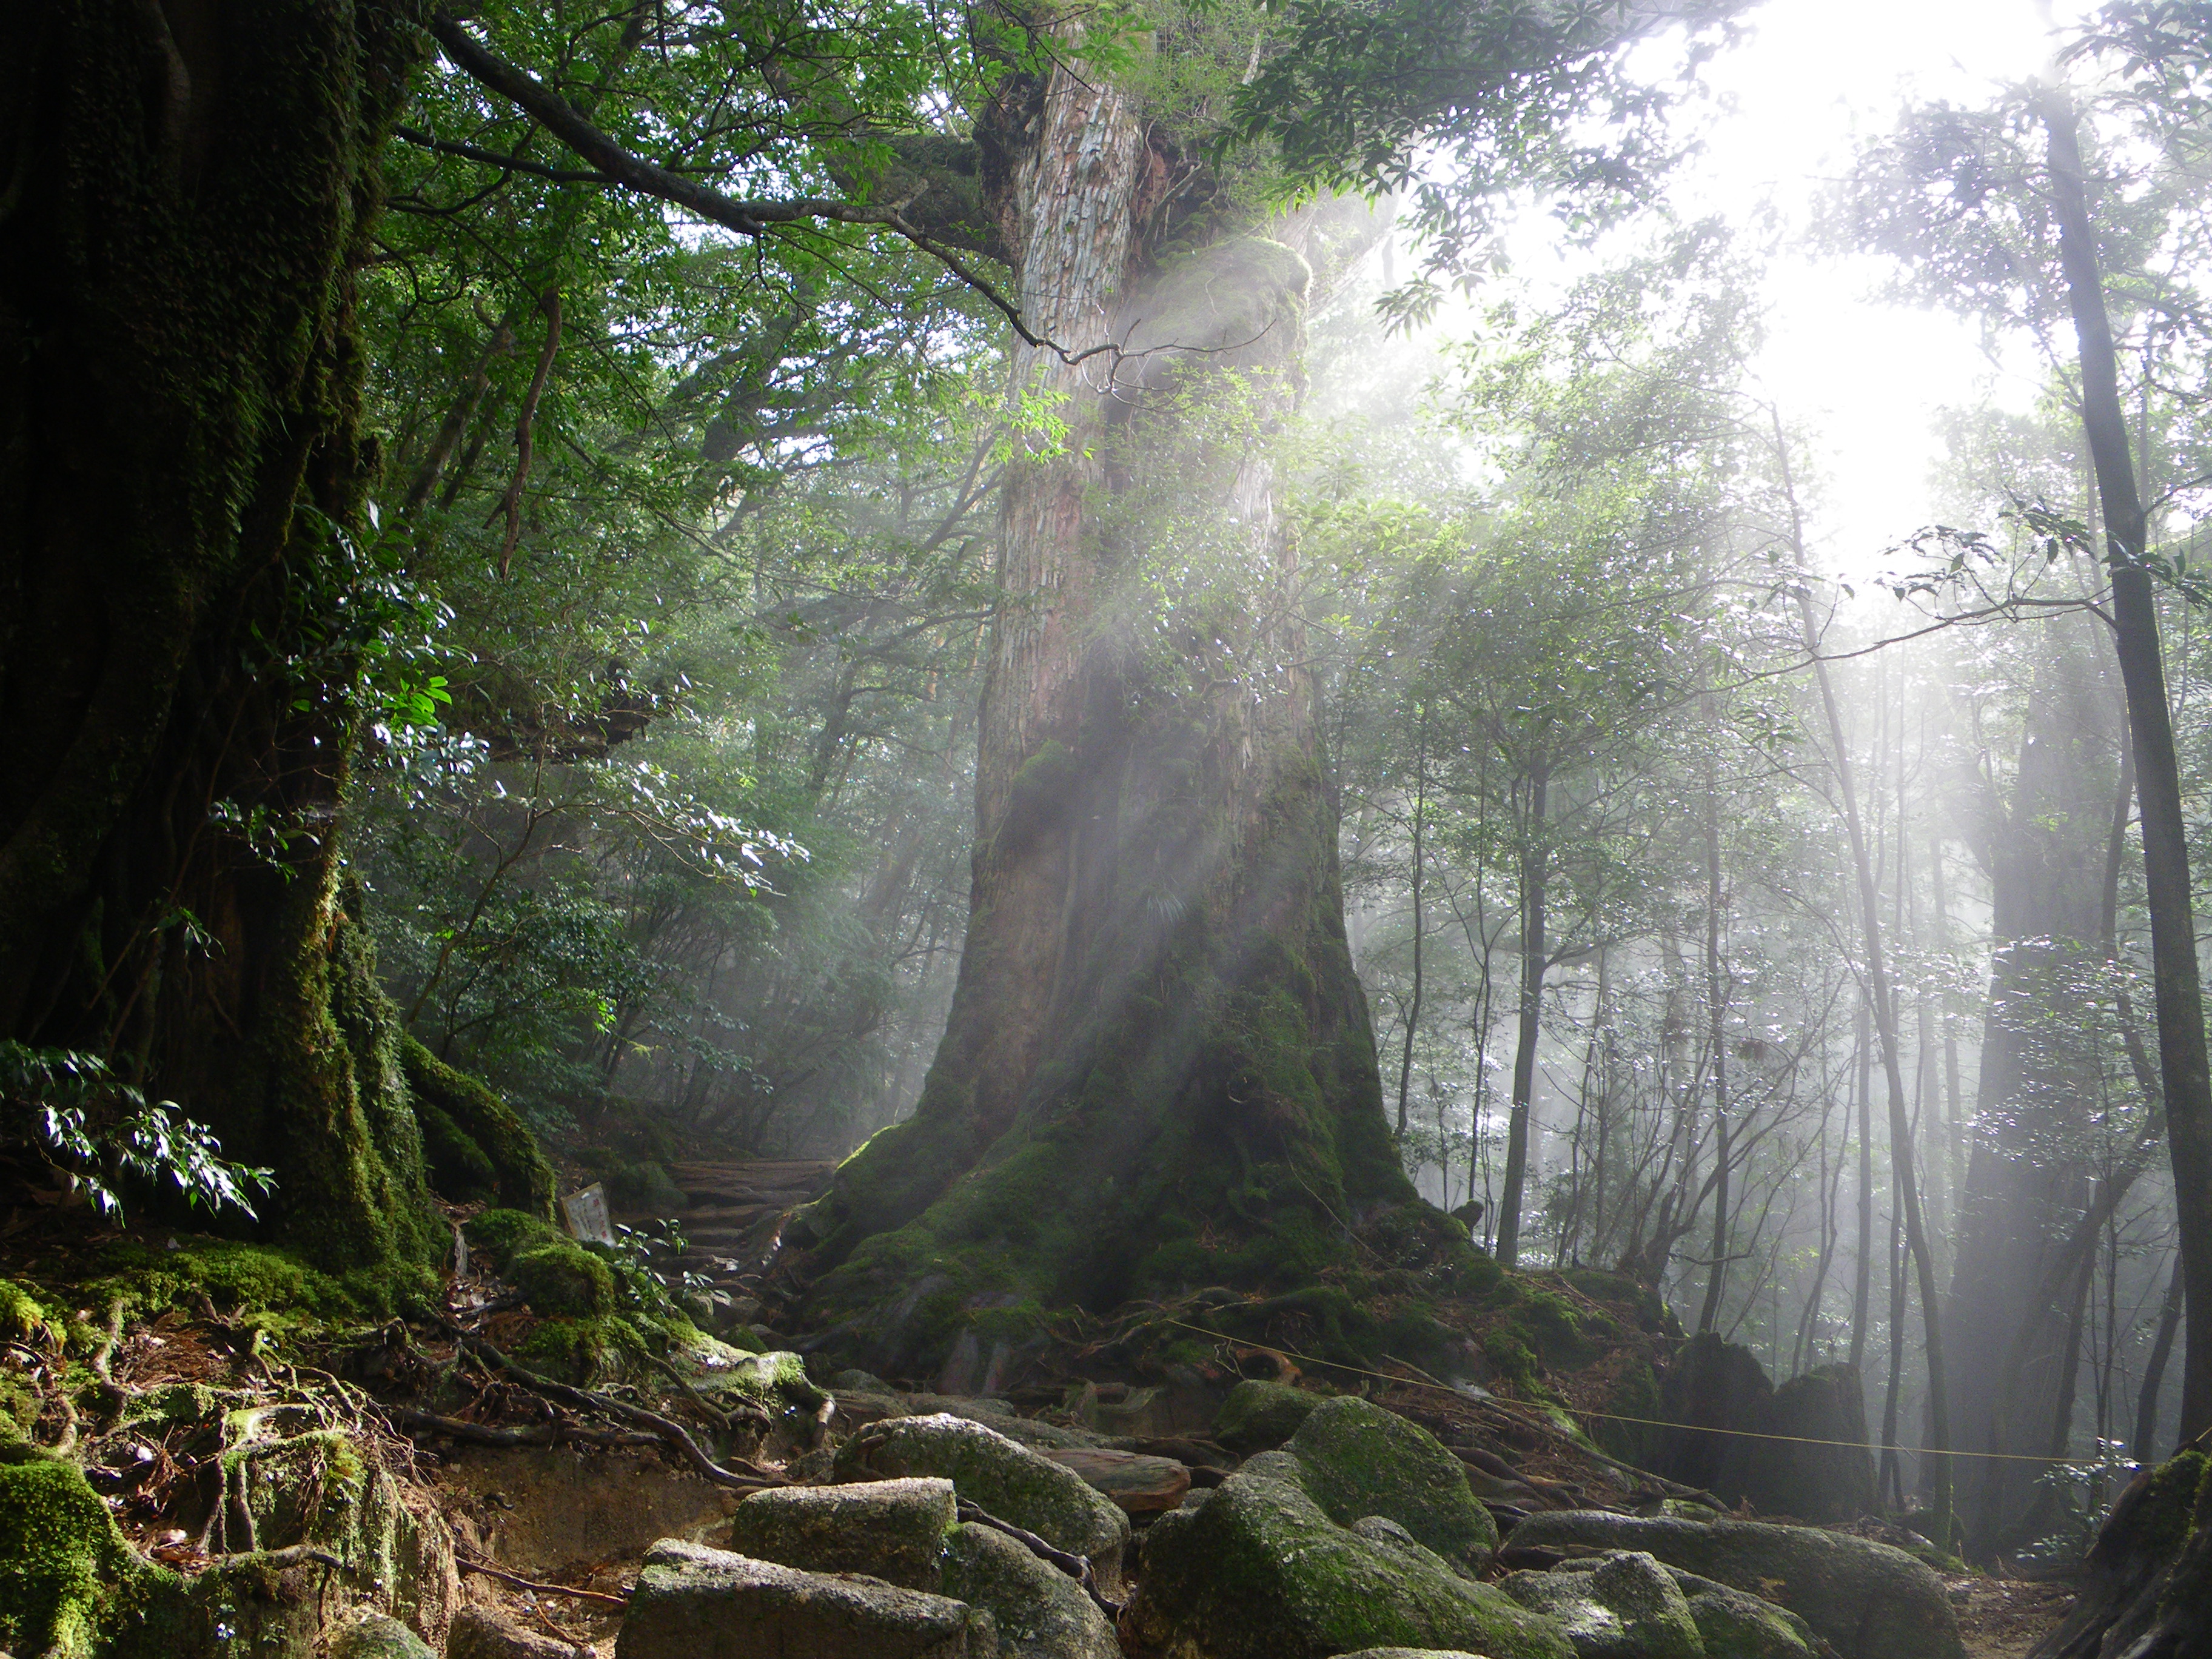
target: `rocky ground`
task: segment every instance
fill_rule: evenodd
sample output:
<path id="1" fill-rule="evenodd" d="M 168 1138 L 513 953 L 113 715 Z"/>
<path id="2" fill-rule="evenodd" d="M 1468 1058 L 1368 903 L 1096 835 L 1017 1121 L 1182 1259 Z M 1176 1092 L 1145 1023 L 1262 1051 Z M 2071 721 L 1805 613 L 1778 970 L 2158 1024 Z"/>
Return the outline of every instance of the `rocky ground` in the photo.
<path id="1" fill-rule="evenodd" d="M 1407 1364 L 1330 1358 L 1329 1302 L 1224 1300 L 1226 1291 L 1073 1330 L 1001 1395 L 943 1391 L 963 1374 L 894 1380 L 816 1366 L 778 1347 L 772 1256 L 783 1207 L 818 1183 L 818 1168 L 678 1167 L 691 1212 L 680 1298 L 654 1297 L 650 1252 L 587 1252 L 512 1212 L 457 1218 L 457 1251 L 427 1310 L 375 1323 L 348 1316 L 363 1297 L 266 1250 L 149 1231 L 18 1226 L 0 1243 L 0 1650 L 20 1655 L 447 1655 L 451 1658 L 991 1656 L 991 1659 L 1264 1659 L 1405 1651 L 1516 1659 L 1989 1659 L 2027 1653 L 2067 1608 L 2067 1589 L 1963 1575 L 1902 1528 L 1779 1524 L 1636 1467 L 1639 1428 L 1607 1419 L 1605 1402 L 1649 1399 L 1670 1346 L 1662 1312 L 1595 1279 L 1516 1279 L 1477 1304 L 1424 1306 L 1460 1381 Z"/>

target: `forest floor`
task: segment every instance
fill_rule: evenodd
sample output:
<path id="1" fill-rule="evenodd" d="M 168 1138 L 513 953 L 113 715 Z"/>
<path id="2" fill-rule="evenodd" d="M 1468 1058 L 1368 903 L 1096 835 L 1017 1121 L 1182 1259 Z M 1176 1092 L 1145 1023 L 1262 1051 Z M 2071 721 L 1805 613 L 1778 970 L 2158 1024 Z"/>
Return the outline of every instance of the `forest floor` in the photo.
<path id="1" fill-rule="evenodd" d="M 118 1233 L 80 1212 L 17 1216 L 0 1226 L 0 1279 L 25 1287 L 67 1333 L 1 1332 L 0 1386 L 21 1433 L 50 1444 L 82 1419 L 82 1455 L 131 1544 L 148 1558 L 192 1572 L 213 1560 L 195 1469 L 210 1462 L 185 1427 L 166 1439 L 127 1428 L 127 1407 L 180 1385 L 212 1394 L 224 1411 L 307 1401 L 341 1416 L 416 1501 L 435 1507 L 452 1528 L 467 1601 L 577 1650 L 611 1654 L 622 1607 L 646 1547 L 661 1536 L 716 1537 L 738 1494 L 698 1474 L 665 1436 L 658 1446 L 632 1418 L 551 1395 L 474 1358 L 465 1332 L 480 1329 L 511 1350 L 536 1320 L 481 1264 L 466 1282 L 448 1276 L 446 1317 L 370 1327 L 289 1305 L 281 1272 L 256 1285 L 245 1273 L 264 1253 L 147 1225 Z M 1579 1368 L 1552 1367 L 1539 1395 L 1447 1388 L 1406 1366 L 1336 1379 L 1430 1430 L 1480 1478 L 1486 1469 L 1523 1489 L 1492 1507 L 1504 1521 L 1515 1506 L 1631 1509 L 1683 1492 L 1591 1449 L 1559 1410 L 1595 1409 L 1622 1358 L 1615 1349 Z M 2063 1615 L 2072 1595 L 2064 1583 L 2007 1580 L 1977 1573 L 1945 1577 L 1970 1659 L 2021 1659 Z M 1127 1377 L 1084 1377 L 1075 1359 L 1050 1383 L 996 1402 L 941 1399 L 924 1382 L 904 1385 L 914 1409 L 1016 1411 L 1043 1429 L 1080 1430 L 1090 1401 L 1133 1398 Z M 642 1406 L 708 1439 L 693 1400 L 648 1370 L 592 1384 L 603 1401 Z M 775 1480 L 821 1477 L 800 1464 L 810 1445 L 800 1424 L 716 1454 Z M 136 1260 L 131 1312 L 106 1336 L 119 1254 Z M 432 1404 L 419 1389 L 430 1370 L 465 1379 L 460 1404 Z M 462 1433 L 408 1426 L 408 1413 L 426 1407 Z M 779 1347 L 771 1304 L 752 1334 Z M 511 1437 L 522 1443 L 470 1443 L 468 1433 Z M 723 1243 L 710 1224 L 699 1230 L 708 1255 Z M 1212 1484 L 1220 1472 L 1193 1466 L 1194 1485 Z M 1844 1529 L 1881 1537 L 1884 1523 L 1869 1521 Z M 1164 1426 L 1152 1431 L 1162 1449 L 1173 1433 L 1206 1433 Z M 1585 1301 L 1573 1287 L 1551 1285 L 1547 1293 Z M 1262 1373 L 1278 1357 L 1254 1349 Z M 715 1170 L 727 1185 L 763 1186 Z"/>

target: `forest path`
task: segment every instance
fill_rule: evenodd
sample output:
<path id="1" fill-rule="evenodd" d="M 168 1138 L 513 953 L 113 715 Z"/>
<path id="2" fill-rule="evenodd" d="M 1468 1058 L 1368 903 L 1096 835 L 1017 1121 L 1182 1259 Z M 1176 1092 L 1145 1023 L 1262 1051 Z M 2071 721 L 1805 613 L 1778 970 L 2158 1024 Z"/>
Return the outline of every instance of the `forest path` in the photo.
<path id="1" fill-rule="evenodd" d="M 2045 1635 L 2059 1625 L 2075 1599 L 2075 1588 L 2067 1582 L 2041 1582 L 1977 1576 L 1970 1579 L 1951 1580 L 1958 1619 L 1968 1659 L 2022 1659 Z M 1966 1587 L 1964 1599 L 1959 1599 L 1960 1586 Z"/>

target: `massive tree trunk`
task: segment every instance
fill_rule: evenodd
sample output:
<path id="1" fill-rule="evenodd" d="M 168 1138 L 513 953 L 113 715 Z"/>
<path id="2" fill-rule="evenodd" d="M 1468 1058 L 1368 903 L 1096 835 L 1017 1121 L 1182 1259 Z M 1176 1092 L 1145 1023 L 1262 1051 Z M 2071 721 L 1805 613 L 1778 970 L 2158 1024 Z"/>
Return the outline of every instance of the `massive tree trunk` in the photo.
<path id="1" fill-rule="evenodd" d="M 343 898 L 334 823 L 358 712 L 359 648 L 378 623 L 356 546 L 375 450 L 359 428 L 360 377 L 349 276 L 379 199 L 375 160 L 418 51 L 410 9 L 393 0 L 219 5 L 173 0 L 133 8 L 68 3 L 17 9 L 0 27 L 0 1036 L 95 1052 L 218 1129 L 228 1155 L 275 1166 L 279 1184 L 269 1220 L 333 1267 L 419 1260 L 439 1249 L 396 1018 L 375 988 L 365 940 Z M 550 1179 L 531 1150 L 508 1196 L 545 1201 Z M 500 1108 L 455 1086 L 444 1126 L 459 1133 L 469 1113 Z"/>
<path id="2" fill-rule="evenodd" d="M 842 1168 L 834 1193 L 801 1221 L 816 1343 L 903 1376 L 945 1366 L 947 1386 L 1002 1382 L 1039 1310 L 1210 1285 L 1300 1282 L 1352 1249 L 1347 1231 L 1413 1200 L 1392 1147 L 1367 1011 L 1343 936 L 1335 806 L 1322 763 L 1289 537 L 1275 514 L 1271 435 L 1295 407 L 1310 269 L 1370 224 L 1364 210 L 1324 205 L 1153 270 L 1146 244 L 1174 172 L 1121 90 L 1074 63 L 1006 94 L 985 125 L 987 178 L 1031 327 L 1065 349 L 1021 351 L 1014 386 L 1031 408 L 1043 396 L 1066 429 L 1012 466 L 1001 515 L 1003 596 L 982 706 L 970 927 L 948 1027 L 914 1118 L 880 1133 Z M 1417 1207 L 1426 1239 L 1457 1230 Z M 1134 358 L 1096 349 L 1115 341 L 1154 351 Z"/>
<path id="3" fill-rule="evenodd" d="M 2052 1262 L 2084 1205 L 2091 1169 L 2086 1146 L 2098 1058 L 2072 1007 L 2082 981 L 2098 971 L 2102 884 L 2120 737 L 2111 717 L 2111 699 L 2086 642 L 2049 623 L 2049 648 L 2031 696 L 2009 799 L 1981 783 L 1971 842 L 1990 881 L 1993 957 L 1974 1127 L 1958 1210 L 1955 1264 L 1945 1309 L 1958 1359 L 1953 1404 L 1963 1448 L 1981 1452 L 2041 1455 L 2060 1384 L 2058 1365 L 2067 1314 L 2063 1297 L 2040 1294 Z M 2026 1509 L 2037 1467 L 1999 1458 L 1978 1458 L 1967 1514 L 1970 1547 L 1978 1553 L 2005 1547 Z"/>

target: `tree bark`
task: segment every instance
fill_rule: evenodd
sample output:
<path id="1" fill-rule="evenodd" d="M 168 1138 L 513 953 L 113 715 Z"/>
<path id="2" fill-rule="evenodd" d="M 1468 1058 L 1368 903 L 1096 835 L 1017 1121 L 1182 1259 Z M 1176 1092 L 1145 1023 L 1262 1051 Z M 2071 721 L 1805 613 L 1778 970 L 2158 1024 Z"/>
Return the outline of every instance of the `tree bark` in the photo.
<path id="1" fill-rule="evenodd" d="M 2212 1425 L 2212 1062 L 2208 1062 L 2183 803 L 2149 568 L 2147 517 L 2138 493 L 2072 104 L 2063 88 L 2053 87 L 2042 100 L 2062 267 L 2077 338 L 2083 428 L 2094 468 L 2106 534 L 2116 641 L 2136 772 L 2154 969 L 2160 1058 L 2185 1304 L 2201 1316 L 2187 1321 L 2180 1415 L 2180 1437 L 2186 1441 Z"/>
<path id="2" fill-rule="evenodd" d="M 1054 410 L 1066 436 L 1009 466 L 1000 513 L 1002 597 L 981 709 L 971 922 L 945 1036 L 914 1115 L 878 1133 L 798 1224 L 813 1345 L 897 1376 L 938 1369 L 946 1387 L 1000 1384 L 1032 1345 L 1042 1307 L 1107 1304 L 1186 1284 L 1303 1282 L 1319 1262 L 1352 1250 L 1346 1231 L 1376 1212 L 1410 1212 L 1422 1248 L 1466 1250 L 1463 1231 L 1412 1199 L 1382 1107 L 1374 1038 L 1343 934 L 1334 802 L 1321 764 L 1293 555 L 1274 510 L 1269 433 L 1295 407 L 1310 256 L 1323 262 L 1370 222 L 1364 210 L 1328 204 L 1208 249 L 1161 273 L 1149 266 L 1139 226 L 1150 224 L 1167 174 L 1130 98 L 1081 64 L 1079 29 L 1042 86 L 1018 81 L 1003 92 L 984 131 L 987 191 L 1016 258 L 1020 307 L 1034 330 L 1073 354 L 1177 345 L 1128 360 L 1024 349 L 1013 384 L 1026 406 Z M 1206 617 L 1145 614 L 1149 554 L 1164 520 L 1206 514 L 1240 595 Z"/>
<path id="3" fill-rule="evenodd" d="M 1540 762 L 1531 770 L 1521 872 L 1522 968 L 1518 1026 L 1496 1246 L 1497 1261 L 1510 1267 L 1517 1260 L 1528 1161 L 1530 1117 L 1536 1054 L 1540 1036 L 1541 1000 L 1546 964 L 1546 904 L 1549 861 L 1544 847 L 1549 769 Z"/>
<path id="4" fill-rule="evenodd" d="M 216 1129 L 228 1155 L 276 1168 L 272 1224 L 327 1265 L 352 1267 L 435 1256 L 448 1236 L 430 1209 L 396 1026 L 340 880 L 336 821 L 357 718 L 358 646 L 337 611 L 370 574 L 356 546 L 376 451 L 363 432 L 351 276 L 380 199 L 376 160 L 418 52 L 412 12 L 396 0 L 336 0 L 313 6 L 174 1 L 136 8 L 64 3 L 17 10 L 0 25 L 0 171 L 12 179 L 0 252 L 0 1033 L 36 1045 L 98 1051 Z"/>

